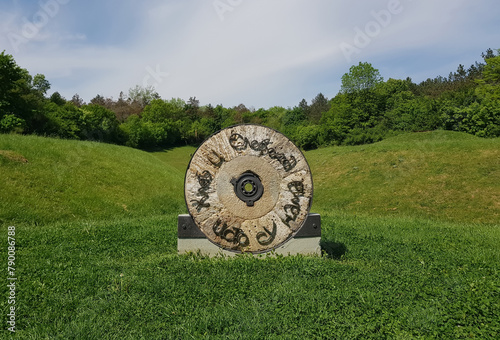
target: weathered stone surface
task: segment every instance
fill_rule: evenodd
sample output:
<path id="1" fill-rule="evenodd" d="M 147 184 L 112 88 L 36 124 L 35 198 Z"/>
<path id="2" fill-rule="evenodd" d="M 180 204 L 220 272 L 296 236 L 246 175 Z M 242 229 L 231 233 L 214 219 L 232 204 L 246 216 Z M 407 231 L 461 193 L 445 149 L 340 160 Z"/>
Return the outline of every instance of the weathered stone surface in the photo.
<path id="1" fill-rule="evenodd" d="M 222 130 L 215 134 L 204 142 L 193 155 L 186 174 L 185 183 L 185 197 L 188 210 L 196 224 L 212 243 L 226 250 L 257 253 L 268 251 L 282 245 L 294 236 L 303 224 L 309 212 L 312 199 L 313 187 L 311 173 L 306 160 L 298 148 L 287 138 L 277 131 L 259 125 L 239 125 Z M 238 182 L 247 173 L 256 178 L 253 185 L 243 187 L 243 182 Z M 252 193 L 260 186 L 259 182 L 262 186 L 262 195 L 255 199 Z M 235 186 L 240 187 L 239 197 L 235 190 Z M 253 199 L 243 200 L 247 196 Z"/>

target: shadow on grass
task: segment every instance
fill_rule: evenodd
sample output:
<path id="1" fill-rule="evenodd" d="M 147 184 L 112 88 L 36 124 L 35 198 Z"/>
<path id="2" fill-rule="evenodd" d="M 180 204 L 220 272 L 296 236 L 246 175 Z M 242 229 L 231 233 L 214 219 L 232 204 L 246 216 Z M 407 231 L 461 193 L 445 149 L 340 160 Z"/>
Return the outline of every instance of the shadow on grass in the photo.
<path id="1" fill-rule="evenodd" d="M 323 254 L 329 258 L 334 259 L 341 259 L 341 257 L 347 253 L 347 247 L 345 244 L 337 242 L 326 240 L 321 240 L 320 242 L 320 246 Z"/>

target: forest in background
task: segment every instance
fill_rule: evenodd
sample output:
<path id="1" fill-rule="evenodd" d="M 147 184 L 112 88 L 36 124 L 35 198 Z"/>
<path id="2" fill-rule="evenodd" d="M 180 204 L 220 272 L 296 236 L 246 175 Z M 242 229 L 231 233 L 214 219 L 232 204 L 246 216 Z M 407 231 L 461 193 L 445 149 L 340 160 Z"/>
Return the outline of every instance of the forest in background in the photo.
<path id="1" fill-rule="evenodd" d="M 33 76 L 25 69 L 17 65 L 12 55 L 1 52 L 0 57 L 0 133 L 34 134 L 67 139 L 87 140 L 118 144 L 143 149 L 168 148 L 181 145 L 197 145 L 213 133 L 228 126 L 245 123 L 261 124 L 275 129 L 285 134 L 300 147 L 306 150 L 329 145 L 355 145 L 377 142 L 385 137 L 404 132 L 414 132 L 440 129 L 465 132 L 481 137 L 500 137 L 500 50 L 489 49 L 481 54 L 482 60 L 467 68 L 461 65 L 446 77 L 441 76 L 416 83 L 410 78 L 384 80 L 377 69 L 367 62 L 354 65 L 342 77 L 341 91 L 330 100 L 320 93 L 308 103 L 304 98 L 294 107 L 248 108 L 243 104 L 233 107 L 225 107 L 221 104 L 201 106 L 195 96 L 186 101 L 180 98 L 164 99 L 151 87 L 135 86 L 125 94 L 121 92 L 116 100 L 97 95 L 86 104 L 77 93 L 69 100 L 63 97 L 57 91 L 48 96 L 51 84 L 42 73 Z"/>

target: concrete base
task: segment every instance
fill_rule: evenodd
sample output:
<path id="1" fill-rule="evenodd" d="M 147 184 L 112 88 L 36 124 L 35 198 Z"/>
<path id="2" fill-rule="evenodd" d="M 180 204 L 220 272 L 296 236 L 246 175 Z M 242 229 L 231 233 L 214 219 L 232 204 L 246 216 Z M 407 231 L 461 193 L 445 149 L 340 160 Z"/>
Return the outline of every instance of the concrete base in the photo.
<path id="1" fill-rule="evenodd" d="M 197 253 L 211 257 L 218 256 L 234 256 L 238 254 L 234 252 L 225 250 L 219 247 L 208 240 L 201 231 L 197 228 L 189 215 L 179 215 L 178 224 L 178 254 Z M 296 236 L 281 246 L 269 252 L 255 255 L 281 255 L 286 256 L 299 254 L 321 256 L 321 249 L 320 245 L 321 233 L 320 218 L 319 214 L 310 214 L 303 226 Z"/>
<path id="2" fill-rule="evenodd" d="M 264 257 L 267 254 L 276 255 L 284 255 L 284 256 L 301 254 L 306 255 L 315 255 L 320 256 L 321 254 L 320 241 L 321 237 L 312 237 L 310 238 L 304 238 L 292 239 L 280 247 L 273 250 L 267 253 L 263 253 Z M 225 250 L 215 245 L 207 239 L 193 238 L 195 239 L 178 239 L 178 254 L 186 254 L 192 252 L 196 253 L 199 252 L 203 255 L 206 255 L 211 257 L 224 255 L 225 256 L 236 256 L 238 253 Z"/>

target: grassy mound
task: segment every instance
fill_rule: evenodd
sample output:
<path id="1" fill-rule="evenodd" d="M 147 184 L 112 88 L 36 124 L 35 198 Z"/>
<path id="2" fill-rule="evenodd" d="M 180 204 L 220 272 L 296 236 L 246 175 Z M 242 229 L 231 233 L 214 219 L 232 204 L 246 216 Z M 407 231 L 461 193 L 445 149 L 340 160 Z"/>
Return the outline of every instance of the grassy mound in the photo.
<path id="1" fill-rule="evenodd" d="M 495 223 L 500 222 L 500 139 L 483 139 L 462 133 L 443 131 L 407 134 L 385 140 L 376 144 L 351 147 L 325 148 L 307 152 L 306 155 L 314 176 L 315 192 L 313 209 L 319 212 L 328 212 L 341 210 L 353 214 L 368 214 L 372 216 L 402 215 L 460 222 Z"/>
<path id="2" fill-rule="evenodd" d="M 305 153 L 313 173 L 314 189 L 313 212 L 328 213 L 333 211 L 381 216 L 393 215 L 477 223 L 497 223 L 500 219 L 500 139 L 482 139 L 465 134 L 444 131 L 400 135 L 375 144 L 352 147 L 332 147 L 310 151 Z M 185 211 L 183 199 L 183 177 L 191 155 L 196 148 L 185 147 L 152 154 L 124 147 L 97 143 L 51 139 L 31 136 L 0 135 L 0 168 L 2 179 L 0 186 L 0 220 L 41 222 L 70 220 L 116 218 Z"/>
<path id="3" fill-rule="evenodd" d="M 57 221 L 80 220 L 96 220 L 169 213 L 176 211 L 183 211 L 183 172 L 167 164 L 160 162 L 152 155 L 142 151 L 114 145 L 28 136 L 8 135 L 0 135 L 0 221 L 11 223 L 22 222 L 43 223 Z"/>

